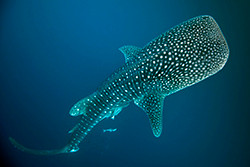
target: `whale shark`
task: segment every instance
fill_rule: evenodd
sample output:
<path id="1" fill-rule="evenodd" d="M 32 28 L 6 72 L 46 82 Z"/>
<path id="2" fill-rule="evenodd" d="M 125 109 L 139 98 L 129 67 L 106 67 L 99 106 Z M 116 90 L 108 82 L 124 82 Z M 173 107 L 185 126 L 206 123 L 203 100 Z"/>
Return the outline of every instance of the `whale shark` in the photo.
<path id="1" fill-rule="evenodd" d="M 18 149 L 28 153 L 40 155 L 51 155 L 63 153 L 69 153 L 78 151 L 80 142 L 82 141 L 95 125 L 106 118 L 113 118 L 132 102 L 146 112 L 149 120 L 154 137 L 160 137 L 162 130 L 162 120 L 163 106 L 165 97 L 199 82 L 213 75 L 222 69 L 227 61 L 229 56 L 229 48 L 224 36 L 220 28 L 212 16 L 205 15 L 192 18 L 170 29 L 151 41 L 142 48 L 128 45 L 118 49 L 125 55 L 125 64 L 108 77 L 103 83 L 95 92 L 79 101 L 70 109 L 69 114 L 75 117 L 80 117 L 79 121 L 73 129 L 68 132 L 72 135 L 66 145 L 60 149 L 46 150 L 37 150 L 28 148 L 20 144 L 14 139 L 10 137 L 10 142 Z"/>

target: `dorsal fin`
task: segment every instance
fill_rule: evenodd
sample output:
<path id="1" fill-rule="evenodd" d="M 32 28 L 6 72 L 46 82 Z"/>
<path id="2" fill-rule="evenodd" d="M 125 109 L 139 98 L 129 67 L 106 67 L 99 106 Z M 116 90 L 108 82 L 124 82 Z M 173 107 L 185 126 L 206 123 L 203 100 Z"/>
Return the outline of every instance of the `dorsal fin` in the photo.
<path id="1" fill-rule="evenodd" d="M 162 129 L 162 114 L 163 108 L 164 96 L 163 95 L 153 94 L 149 94 L 139 99 L 138 99 L 134 101 L 136 105 L 143 109 L 147 114 L 150 122 L 153 133 L 155 137 L 159 137 L 161 135 Z"/>
<path id="2" fill-rule="evenodd" d="M 119 50 L 123 53 L 125 57 L 125 61 L 126 63 L 130 61 L 133 61 L 142 50 L 143 49 L 135 46 L 126 45 L 128 46 L 126 46 L 120 47 Z"/>
<path id="3" fill-rule="evenodd" d="M 87 100 L 89 98 L 85 98 L 81 100 L 74 105 L 71 109 L 69 113 L 71 116 L 78 116 L 84 114 L 85 114 L 86 110 L 86 106 Z"/>

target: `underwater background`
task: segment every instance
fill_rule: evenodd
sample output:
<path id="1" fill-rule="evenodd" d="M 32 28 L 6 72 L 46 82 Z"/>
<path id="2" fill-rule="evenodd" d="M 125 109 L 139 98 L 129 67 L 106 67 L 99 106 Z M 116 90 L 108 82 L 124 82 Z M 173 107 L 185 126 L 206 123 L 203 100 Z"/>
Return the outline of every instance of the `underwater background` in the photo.
<path id="1" fill-rule="evenodd" d="M 137 166 L 150 167 L 154 166 L 159 167 L 250 167 L 250 64 L 250 21 L 249 4 L 247 0 L 214 0 L 210 1 L 192 0 L 88 0 L 75 0 L 71 1 L 49 0 L 38 1 L 26 0 L 1 0 L 0 5 L 0 121 L 1 134 L 0 145 L 2 166 L 21 167 L 107 167 L 132 167 Z M 40 149 L 51 149 L 60 148 L 66 144 L 70 135 L 66 133 L 77 123 L 77 118 L 71 117 L 68 113 L 73 104 L 95 91 L 102 82 L 115 70 L 124 64 L 124 57 L 118 48 L 124 45 L 133 45 L 142 47 L 154 38 L 176 25 L 198 15 L 210 15 L 215 18 L 226 38 L 230 49 L 229 60 L 221 72 L 193 86 L 167 97 L 164 104 L 163 127 L 163 132 L 160 138 L 155 138 L 152 133 L 147 116 L 143 111 L 133 104 L 123 110 L 114 120 L 106 119 L 98 124 L 89 134 L 80 145 L 80 150 L 75 153 L 50 156 L 40 156 L 27 154 L 14 148 L 8 140 L 9 135 L 29 148 Z M 117 128 L 117 131 L 103 133 L 103 129 Z"/>

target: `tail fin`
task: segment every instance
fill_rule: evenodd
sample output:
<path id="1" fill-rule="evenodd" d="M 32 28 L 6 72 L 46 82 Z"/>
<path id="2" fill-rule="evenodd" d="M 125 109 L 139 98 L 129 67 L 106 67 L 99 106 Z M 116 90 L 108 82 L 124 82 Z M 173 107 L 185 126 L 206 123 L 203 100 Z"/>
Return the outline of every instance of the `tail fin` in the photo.
<path id="1" fill-rule="evenodd" d="M 67 153 L 66 149 L 67 151 L 66 147 L 62 148 L 62 149 L 46 150 L 40 150 L 30 149 L 26 147 L 25 147 L 19 143 L 14 139 L 10 137 L 9 138 L 10 142 L 18 149 L 24 152 L 37 155 L 52 155 L 64 153 Z"/>
<path id="2" fill-rule="evenodd" d="M 104 107 L 100 106 L 100 102 L 98 101 L 104 101 L 97 98 L 101 98 L 96 96 L 92 96 L 90 97 L 80 101 L 72 108 L 71 113 L 72 115 L 77 116 L 75 115 L 80 115 L 80 120 L 78 124 L 70 131 L 71 135 L 71 137 L 67 144 L 63 148 L 59 149 L 51 150 L 36 150 L 28 148 L 25 147 L 17 142 L 17 141 L 10 137 L 9 139 L 12 144 L 18 149 L 24 152 L 32 154 L 41 155 L 53 155 L 57 154 L 75 152 L 79 150 L 78 146 L 92 128 L 98 123 L 102 120 L 107 117 L 107 113 L 104 112 Z"/>

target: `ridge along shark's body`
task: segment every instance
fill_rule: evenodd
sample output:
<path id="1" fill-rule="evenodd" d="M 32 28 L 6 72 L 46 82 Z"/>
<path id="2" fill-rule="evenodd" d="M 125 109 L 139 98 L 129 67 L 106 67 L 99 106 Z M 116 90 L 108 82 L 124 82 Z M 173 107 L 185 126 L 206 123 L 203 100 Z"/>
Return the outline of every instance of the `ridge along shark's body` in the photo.
<path id="1" fill-rule="evenodd" d="M 229 49 L 225 39 L 219 27 L 213 18 L 209 16 L 199 16 L 182 23 L 174 27 L 153 40 L 143 48 L 128 46 L 121 47 L 120 51 L 125 55 L 126 63 L 108 78 L 100 88 L 94 93 L 75 104 L 70 111 L 70 115 L 80 117 L 80 121 L 70 132 L 72 135 L 67 145 L 61 149 L 55 150 L 35 150 L 27 148 L 18 143 L 12 138 L 10 138 L 11 142 L 19 149 L 25 152 L 42 155 L 50 155 L 54 154 L 74 152 L 78 150 L 78 145 L 92 128 L 99 122 L 105 118 L 116 116 L 119 112 L 131 102 L 133 102 L 147 113 L 153 133 L 157 137 L 161 136 L 162 128 L 162 115 L 164 98 L 169 95 L 182 89 L 192 85 L 214 74 L 223 68 L 229 56 Z"/>

